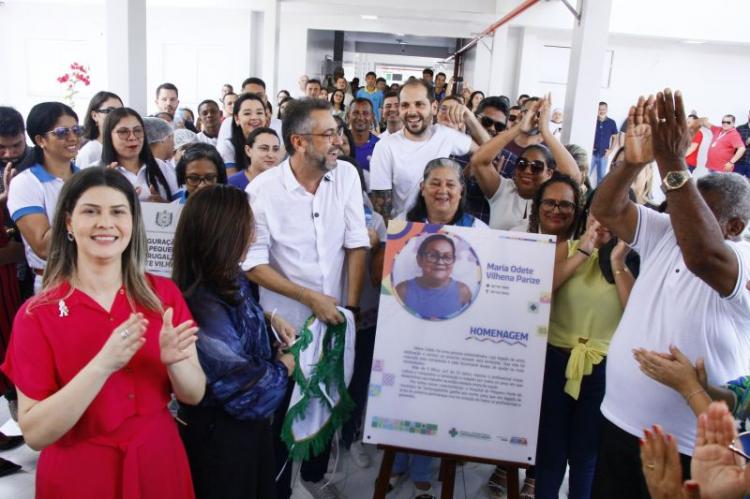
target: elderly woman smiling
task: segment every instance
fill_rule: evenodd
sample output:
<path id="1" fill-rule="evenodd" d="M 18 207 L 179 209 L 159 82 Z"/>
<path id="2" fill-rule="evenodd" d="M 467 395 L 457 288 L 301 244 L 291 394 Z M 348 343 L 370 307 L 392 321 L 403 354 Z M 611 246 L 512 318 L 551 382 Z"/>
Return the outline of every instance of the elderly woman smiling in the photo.
<path id="1" fill-rule="evenodd" d="M 447 158 L 440 158 L 429 161 L 425 168 L 418 196 L 414 205 L 406 214 L 406 219 L 410 221 L 437 224 L 454 225 L 467 227 L 488 228 L 486 224 L 464 211 L 466 193 L 461 165 L 454 160 Z"/>

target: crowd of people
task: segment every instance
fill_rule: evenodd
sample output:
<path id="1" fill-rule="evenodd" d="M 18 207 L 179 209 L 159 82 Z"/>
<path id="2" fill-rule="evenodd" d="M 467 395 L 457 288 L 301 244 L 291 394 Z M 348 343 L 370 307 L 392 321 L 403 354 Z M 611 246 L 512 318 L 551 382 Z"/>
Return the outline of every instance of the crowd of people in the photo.
<path id="1" fill-rule="evenodd" d="M 734 456 L 743 452 L 734 424 L 750 416 L 750 246 L 741 239 L 750 218 L 750 129 L 727 114 L 718 126 L 685 109 L 681 93 L 667 90 L 635 102 L 621 128 L 609 116 L 606 102 L 599 103 L 594 144 L 562 144 L 563 115 L 547 95 L 510 98 L 455 87 L 444 75 L 425 68 L 424 76 L 393 85 L 369 71 L 362 87 L 339 70 L 323 81 L 302 76 L 298 96 L 282 89 L 271 104 L 263 79 L 248 77 L 237 91 L 225 84 L 219 100 L 203 99 L 196 112 L 180 107 L 178 88 L 169 82 L 156 88 L 154 116 L 143 116 L 112 92 L 97 92 L 82 118 L 61 102 L 39 102 L 24 118 L 12 107 L 0 107 L 0 357 L 1 383 L 24 437 L 0 436 L 0 452 L 23 443 L 41 451 L 36 476 L 36 497 L 290 498 L 293 483 L 281 426 L 293 395 L 296 356 L 288 351 L 311 316 L 328 325 L 356 324 L 356 346 L 350 393 L 355 408 L 343 428 L 341 443 L 358 467 L 373 464 L 361 441 L 374 344 L 387 223 L 392 220 L 547 234 L 557 238 L 536 464 L 527 470 L 520 497 L 556 498 L 569 469 L 569 498 L 741 497 L 750 492 L 750 474 Z M 453 296 L 451 302 L 466 304 L 471 294 L 454 281 L 434 277 L 456 260 L 450 238 L 426 238 L 416 260 L 424 274 L 395 288 L 405 303 L 418 302 L 429 316 L 451 316 L 434 296 Z M 147 248 L 141 202 L 184 203 L 173 243 L 172 279 L 144 273 Z M 415 499 L 435 498 L 432 457 L 399 453 L 389 483 L 391 491 L 411 480 Z M 326 476 L 333 442 L 328 442 L 301 463 L 299 486 L 312 498 L 344 497 Z M 508 495 L 508 470 L 498 465 L 488 480 L 486 492 L 497 499 Z M 692 177 L 705 131 L 708 136 L 707 176 Z M 0 457 L 0 476 L 20 469 Z M 88 480 L 71 480 L 86 468 Z"/>

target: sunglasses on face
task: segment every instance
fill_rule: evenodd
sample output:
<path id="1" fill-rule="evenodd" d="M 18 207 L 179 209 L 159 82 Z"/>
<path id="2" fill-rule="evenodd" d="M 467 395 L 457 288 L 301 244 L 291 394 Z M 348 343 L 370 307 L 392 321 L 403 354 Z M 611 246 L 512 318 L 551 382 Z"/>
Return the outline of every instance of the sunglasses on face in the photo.
<path id="1" fill-rule="evenodd" d="M 522 158 L 516 161 L 516 169 L 520 171 L 525 171 L 528 167 L 532 173 L 536 175 L 541 173 L 545 170 L 546 166 L 545 162 L 538 160 L 534 160 L 532 161 Z"/>
<path id="2" fill-rule="evenodd" d="M 481 115 L 476 116 L 480 119 L 481 125 L 485 128 L 494 128 L 495 131 L 498 132 L 504 131 L 506 128 L 506 123 L 498 121 L 496 121 L 491 118 L 487 116 Z"/>
<path id="3" fill-rule="evenodd" d="M 135 126 L 137 127 L 129 128 L 125 127 L 116 129 L 114 132 L 121 140 L 126 140 L 130 137 L 131 133 L 135 138 L 141 140 L 144 136 L 144 129 L 139 126 Z"/>
<path id="4" fill-rule="evenodd" d="M 726 124 L 730 125 L 734 123 L 731 121 L 727 121 L 723 120 L 722 123 L 722 124 Z"/>
<path id="5" fill-rule="evenodd" d="M 81 137 L 84 131 L 83 127 L 76 125 L 72 127 L 58 127 L 45 133 L 48 134 L 53 134 L 56 138 L 61 139 L 65 139 L 72 133 L 77 137 Z"/>
<path id="6" fill-rule="evenodd" d="M 542 199 L 541 204 L 542 208 L 548 211 L 552 212 L 556 207 L 560 213 L 565 214 L 570 214 L 574 212 L 575 208 L 575 204 L 566 200 L 558 201 L 550 199 Z"/>
<path id="7" fill-rule="evenodd" d="M 190 175 L 186 176 L 186 183 L 194 187 L 199 185 L 204 182 L 207 184 L 215 184 L 217 181 L 219 175 L 211 174 L 203 176 L 195 175 Z"/>

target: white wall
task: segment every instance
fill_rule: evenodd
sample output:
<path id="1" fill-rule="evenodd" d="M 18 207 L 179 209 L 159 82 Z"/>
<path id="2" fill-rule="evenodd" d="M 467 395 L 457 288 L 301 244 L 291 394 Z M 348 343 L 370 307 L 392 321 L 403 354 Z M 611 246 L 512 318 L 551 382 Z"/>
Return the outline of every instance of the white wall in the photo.
<path id="1" fill-rule="evenodd" d="M 104 11 L 101 5 L 81 5 L 71 7 L 59 4 L 45 5 L 26 3 L 7 3 L 0 11 L 0 63 L 3 69 L 3 77 L 0 81 L 0 104 L 14 106 L 25 116 L 33 105 L 39 102 L 53 100 L 62 101 L 65 87 L 56 81 L 57 77 L 69 71 L 69 65 L 74 62 L 90 66 L 91 84 L 88 88 L 79 84 L 80 91 L 75 100 L 75 108 L 80 115 L 85 112 L 88 102 L 93 94 L 107 85 L 107 77 L 103 31 L 104 21 Z"/>
<path id="2" fill-rule="evenodd" d="M 687 107 L 718 121 L 724 113 L 735 114 L 740 122 L 744 122 L 750 107 L 750 99 L 744 82 L 750 81 L 750 50 L 743 46 L 718 45 L 714 44 L 690 45 L 671 40 L 647 39 L 616 35 L 610 37 L 608 48 L 613 52 L 610 88 L 601 88 L 599 100 L 608 101 L 610 116 L 620 124 L 627 114 L 628 109 L 637 99 L 640 94 L 648 95 L 668 86 L 683 91 Z M 565 85 L 540 82 L 543 69 L 541 55 L 544 45 L 570 45 L 570 33 L 526 28 L 523 39 L 522 56 L 519 67 L 518 92 L 538 95 L 551 91 L 554 105 L 564 103 Z M 596 111 L 592 108 L 592 123 Z"/>

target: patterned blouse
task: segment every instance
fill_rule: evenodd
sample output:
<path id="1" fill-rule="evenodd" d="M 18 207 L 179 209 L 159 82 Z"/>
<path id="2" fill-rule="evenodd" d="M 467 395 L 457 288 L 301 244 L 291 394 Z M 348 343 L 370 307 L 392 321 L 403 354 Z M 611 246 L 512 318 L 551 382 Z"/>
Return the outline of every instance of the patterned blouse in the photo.
<path id="1" fill-rule="evenodd" d="M 200 406 L 221 407 L 229 414 L 240 420 L 254 420 L 268 418 L 283 400 L 287 387 L 288 379 L 286 367 L 274 358 L 263 311 L 252 296 L 250 282 L 242 274 L 239 279 L 239 299 L 236 305 L 228 303 L 213 291 L 201 286 L 186 300 L 200 328 L 197 345 L 199 359 L 207 378 L 207 392 Z"/>

